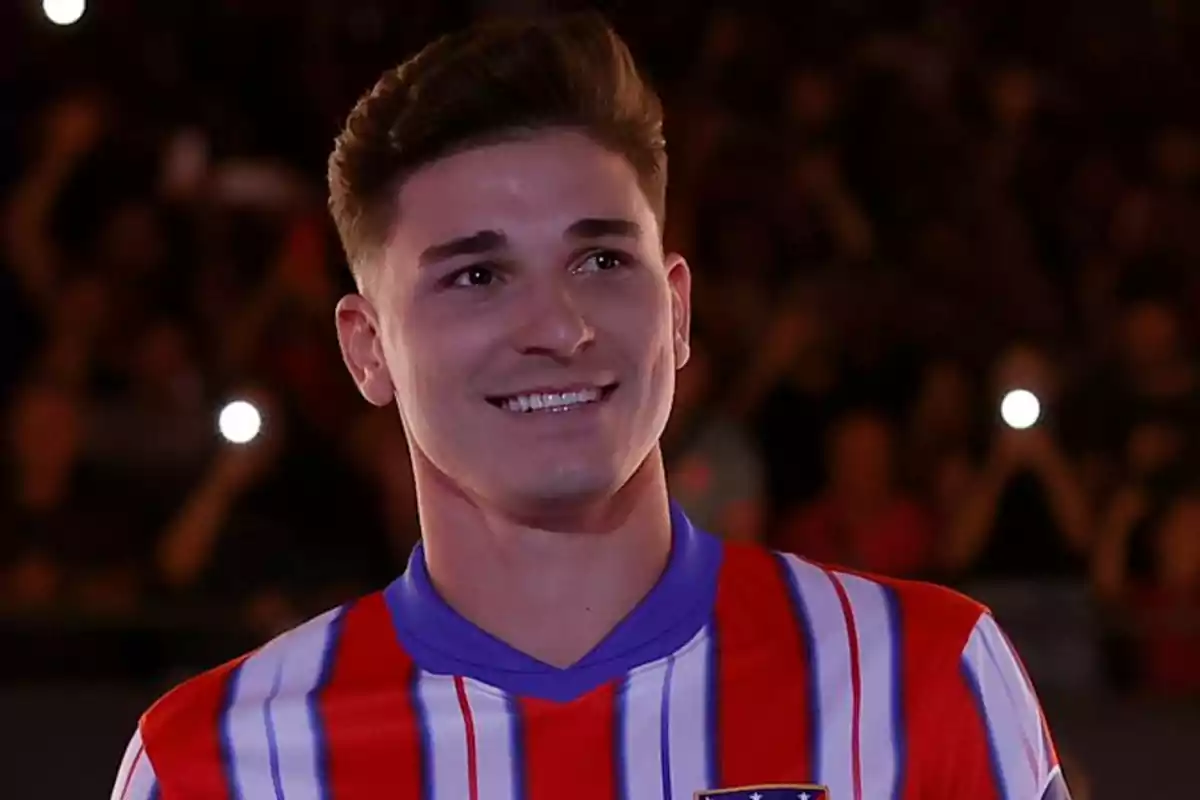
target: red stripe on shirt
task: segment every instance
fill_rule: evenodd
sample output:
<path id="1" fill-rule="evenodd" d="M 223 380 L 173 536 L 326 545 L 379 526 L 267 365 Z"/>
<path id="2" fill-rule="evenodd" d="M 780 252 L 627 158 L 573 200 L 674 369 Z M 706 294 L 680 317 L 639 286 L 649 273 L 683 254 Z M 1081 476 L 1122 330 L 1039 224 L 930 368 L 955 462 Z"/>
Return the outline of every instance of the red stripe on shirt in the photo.
<path id="1" fill-rule="evenodd" d="M 1000 800 L 990 761 L 987 731 L 976 709 L 976 702 L 962 672 L 962 651 L 984 607 L 947 589 L 924 583 L 888 582 L 895 589 L 902 636 L 901 696 L 907 757 L 903 769 L 902 800 L 927 800 L 931 798 L 971 798 L 975 800 Z"/>
<path id="2" fill-rule="evenodd" d="M 479 793 L 475 727 L 474 720 L 467 694 L 465 684 L 461 677 L 455 677 L 454 681 L 460 708 L 464 722 L 467 752 L 468 783 L 470 796 L 470 800 L 478 800 Z"/>
<path id="3" fill-rule="evenodd" d="M 526 792 L 525 800 L 613 800 L 617 797 L 615 741 L 615 685 L 610 683 L 566 704 L 532 698 L 520 698 L 517 703 L 521 740 L 515 749 L 516 756 L 523 758 Z"/>
<path id="4" fill-rule="evenodd" d="M 812 779 L 810 665 L 804 631 L 794 612 L 789 586 L 775 557 L 764 550 L 727 543 L 718 588 L 715 613 L 716 660 L 716 719 L 711 729 L 716 737 L 716 776 L 719 786 L 806 782 Z"/>
<path id="5" fill-rule="evenodd" d="M 329 679 L 319 693 L 318 708 L 327 748 L 329 789 L 333 798 L 376 796 L 383 786 L 390 796 L 421 800 L 426 795 L 422 722 L 412 694 L 418 667 L 400 647 L 383 594 L 372 594 L 355 603 L 346 611 Z"/>
<path id="6" fill-rule="evenodd" d="M 827 570 L 831 582 L 835 588 L 845 620 L 850 653 L 852 692 L 852 767 L 855 800 L 862 800 L 862 771 L 860 747 L 861 738 L 860 734 L 862 703 L 862 689 L 860 655 L 855 619 L 848 595 L 842 583 L 831 573 Z"/>
<path id="7" fill-rule="evenodd" d="M 231 800 L 228 768 L 221 739 L 223 723 L 222 714 L 227 703 L 231 677 L 248 654 L 189 680 L 170 692 L 153 705 L 141 719 L 141 733 L 146 757 L 151 760 L 164 797 L 181 796 L 196 796 L 220 800 Z"/>

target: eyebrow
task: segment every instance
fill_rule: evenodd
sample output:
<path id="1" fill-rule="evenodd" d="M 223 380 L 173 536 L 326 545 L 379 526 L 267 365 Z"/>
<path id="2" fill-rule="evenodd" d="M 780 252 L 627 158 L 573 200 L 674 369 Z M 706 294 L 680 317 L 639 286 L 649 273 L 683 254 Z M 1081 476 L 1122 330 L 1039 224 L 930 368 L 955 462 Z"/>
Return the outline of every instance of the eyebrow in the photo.
<path id="1" fill-rule="evenodd" d="M 474 233 L 430 246 L 421 253 L 417 262 L 422 267 L 459 256 L 484 254 L 503 248 L 509 242 L 504 234 L 495 230 L 481 230 Z M 571 224 L 564 233 L 564 239 L 590 239 L 610 237 L 638 238 L 641 233 L 641 227 L 631 220 L 616 218 L 582 218 Z"/>
<path id="2" fill-rule="evenodd" d="M 449 240 L 426 248 L 419 257 L 418 264 L 423 267 L 433 263 L 464 255 L 479 255 L 502 248 L 507 242 L 507 237 L 498 231 L 492 230 L 481 230 L 469 235 Z"/>
<path id="3" fill-rule="evenodd" d="M 641 227 L 636 223 L 630 220 L 617 218 L 583 218 L 570 225 L 565 232 L 565 238 L 578 239 L 588 239 L 610 237 L 638 238 L 641 233 Z"/>

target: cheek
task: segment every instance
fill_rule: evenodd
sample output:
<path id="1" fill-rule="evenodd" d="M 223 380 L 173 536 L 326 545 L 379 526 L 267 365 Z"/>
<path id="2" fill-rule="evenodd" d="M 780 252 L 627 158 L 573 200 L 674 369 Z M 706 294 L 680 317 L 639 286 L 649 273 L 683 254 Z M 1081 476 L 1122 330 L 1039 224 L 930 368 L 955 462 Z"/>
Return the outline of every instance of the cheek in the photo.
<path id="1" fill-rule="evenodd" d="M 417 312 L 409 315 L 389 341 L 387 361 L 400 401 L 431 406 L 426 413 L 436 413 L 437 407 L 474 386 L 481 369 L 485 369 L 496 340 L 495 323 L 485 315 L 463 315 L 453 318 Z"/>

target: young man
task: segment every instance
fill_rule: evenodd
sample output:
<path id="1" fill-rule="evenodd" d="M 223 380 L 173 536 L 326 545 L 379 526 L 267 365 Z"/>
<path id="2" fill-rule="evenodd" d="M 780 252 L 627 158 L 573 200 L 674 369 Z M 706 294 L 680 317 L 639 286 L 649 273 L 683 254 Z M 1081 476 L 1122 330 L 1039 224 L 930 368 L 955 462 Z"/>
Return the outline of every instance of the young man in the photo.
<path id="1" fill-rule="evenodd" d="M 353 111 L 330 162 L 331 204 L 360 292 L 340 301 L 335 319 L 345 361 L 364 398 L 379 406 L 396 403 L 410 441 L 424 536 L 405 573 L 386 589 L 316 618 L 242 658 L 195 678 L 167 695 L 144 715 L 119 774 L 115 799 L 294 800 L 515 800 L 854 799 L 1034 800 L 1065 797 L 1056 756 L 1032 689 L 999 629 L 979 605 L 934 586 L 874 580 L 715 538 L 694 528 L 668 500 L 658 442 L 670 409 L 675 371 L 687 362 L 690 277 L 684 258 L 661 251 L 666 162 L 659 101 L 642 82 L 623 43 L 595 16 L 574 16 L 484 26 L 439 41 L 381 80 Z"/>

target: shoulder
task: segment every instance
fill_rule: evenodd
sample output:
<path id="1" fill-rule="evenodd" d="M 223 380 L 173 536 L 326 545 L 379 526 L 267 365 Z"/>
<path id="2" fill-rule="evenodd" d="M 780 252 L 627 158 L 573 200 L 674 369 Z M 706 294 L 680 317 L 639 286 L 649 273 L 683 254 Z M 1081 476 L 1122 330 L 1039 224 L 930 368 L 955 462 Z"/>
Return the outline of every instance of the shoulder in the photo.
<path id="1" fill-rule="evenodd" d="M 811 627 L 847 626 L 853 628 L 865 647 L 883 646 L 893 641 L 907 649 L 958 662 L 979 622 L 990 615 L 985 606 L 952 589 L 927 582 L 897 579 L 817 563 L 789 553 L 778 552 L 756 545 L 726 543 L 723 581 L 729 585 L 728 593 L 736 593 L 741 586 L 748 592 L 765 581 L 779 582 L 802 624 Z"/>
<path id="2" fill-rule="evenodd" d="M 387 625 L 387 608 L 379 592 L 328 611 L 280 635 L 255 650 L 195 676 L 166 693 L 147 710 L 139 723 L 139 733 L 147 754 L 161 775 L 166 765 L 188 760 L 223 761 L 224 727 L 237 719 L 237 708 L 260 707 L 270 698 L 307 697 L 321 690 L 329 682 L 336 667 L 340 667 L 348 650 L 362 650 L 349 640 L 374 639 Z"/>

